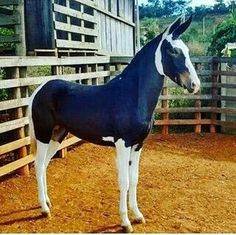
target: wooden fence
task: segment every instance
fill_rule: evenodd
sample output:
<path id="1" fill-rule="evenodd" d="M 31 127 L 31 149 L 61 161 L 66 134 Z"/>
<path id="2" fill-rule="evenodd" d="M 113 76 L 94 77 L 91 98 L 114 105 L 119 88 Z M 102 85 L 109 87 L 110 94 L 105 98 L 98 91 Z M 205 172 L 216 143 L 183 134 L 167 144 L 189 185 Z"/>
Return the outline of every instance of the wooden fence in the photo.
<path id="1" fill-rule="evenodd" d="M 11 163 L 5 165 L 0 168 L 0 176 L 4 175 L 10 172 L 20 168 L 19 173 L 22 174 L 28 174 L 28 164 L 33 161 L 33 157 L 29 152 L 30 139 L 28 135 L 28 124 L 27 109 L 30 94 L 35 87 L 35 85 L 38 85 L 46 81 L 58 78 L 63 78 L 69 81 L 74 81 L 85 84 L 93 84 L 95 85 L 104 83 L 110 78 L 109 57 L 101 56 L 98 57 L 94 56 L 90 57 L 67 57 L 63 58 L 49 57 L 0 57 L 0 65 L 2 76 L 5 78 L 0 80 L 1 95 L 0 110 L 0 155 L 2 159 L 14 159 Z M 61 150 L 72 144 L 78 142 L 77 137 L 72 137 L 65 140 L 61 145 Z M 37 66 L 37 75 L 34 75 L 35 71 L 35 66 Z M 40 76 L 40 73 L 48 75 L 44 75 Z"/>
<path id="2" fill-rule="evenodd" d="M 156 114 L 155 125 L 161 127 L 161 134 L 168 134 L 171 126 L 176 126 L 180 127 L 187 126 L 191 127 L 194 132 L 199 133 L 203 131 L 208 131 L 212 133 L 219 131 L 223 128 L 227 127 L 230 130 L 236 130 L 236 119 L 235 121 L 236 111 L 236 92 L 236 71 L 230 71 L 226 69 L 228 65 L 236 65 L 236 58 L 203 57 L 191 58 L 201 82 L 201 90 L 197 95 L 184 94 L 182 88 L 178 88 L 176 84 L 169 79 L 166 79 L 164 85 L 156 110 Z M 130 60 L 126 57 L 113 57 L 110 62 L 125 64 Z M 230 119 L 225 119 L 221 117 L 228 114 L 234 117 Z M 223 78 L 225 75 L 229 78 L 227 84 Z M 227 101 L 227 107 L 221 104 Z M 224 92 L 228 89 L 231 92 Z"/>
<path id="3" fill-rule="evenodd" d="M 80 83 L 94 85 L 106 83 L 115 75 L 119 73 L 127 64 L 131 58 L 127 57 L 89 56 L 85 57 L 66 57 L 62 58 L 52 57 L 0 57 L 0 66 L 3 79 L 0 79 L 0 154 L 0 161 L 2 165 L 0 168 L 0 176 L 4 175 L 18 169 L 19 174 L 28 174 L 28 164 L 34 160 L 29 150 L 30 139 L 28 135 L 28 128 L 27 107 L 30 95 L 35 86 L 52 79 L 61 78 Z M 221 119 L 221 114 L 227 114 L 236 115 L 236 107 L 234 106 L 236 97 L 228 93 L 221 94 L 222 89 L 236 89 L 236 82 L 231 84 L 221 82 L 221 76 L 230 76 L 232 81 L 236 81 L 236 72 L 230 71 L 221 71 L 222 64 L 229 63 L 236 64 L 236 59 L 222 58 L 203 57 L 192 59 L 202 83 L 200 92 L 196 95 L 183 94 L 182 88 L 177 88 L 177 86 L 167 78 L 156 111 L 156 116 L 155 125 L 161 128 L 162 134 L 169 134 L 169 129 L 173 126 L 189 126 L 197 133 L 204 131 L 217 132 L 220 127 L 236 128 L 236 120 Z M 74 137 L 70 137 L 61 144 L 62 156 L 66 151 L 66 147 L 78 142 L 78 138 Z M 227 107 L 221 105 L 223 101 L 228 101 Z"/>
<path id="4" fill-rule="evenodd" d="M 0 28 L 8 29 L 9 30 L 7 34 L 8 35 L 0 35 L 0 44 L 5 46 L 0 46 L 0 54 L 10 54 L 25 55 L 26 50 L 25 41 L 24 19 L 24 1 L 22 0 L 1 0 L 0 3 Z M 15 46 L 16 47 L 11 47 L 10 44 L 14 42 Z"/>

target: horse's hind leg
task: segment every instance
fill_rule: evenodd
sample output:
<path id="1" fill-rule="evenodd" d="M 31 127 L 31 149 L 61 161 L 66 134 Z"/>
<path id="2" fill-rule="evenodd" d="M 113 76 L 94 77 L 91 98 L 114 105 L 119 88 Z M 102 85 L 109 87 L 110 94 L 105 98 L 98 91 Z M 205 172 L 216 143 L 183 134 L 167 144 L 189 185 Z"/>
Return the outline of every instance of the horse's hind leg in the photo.
<path id="1" fill-rule="evenodd" d="M 50 161 L 53 156 L 55 155 L 59 148 L 60 144 L 66 135 L 67 134 L 66 130 L 62 127 L 58 126 L 55 126 L 52 133 L 52 138 L 49 143 L 47 152 L 45 161 L 44 178 L 44 190 L 46 201 L 48 207 L 51 207 L 51 203 L 49 197 L 48 198 L 47 187 L 47 182 L 46 171 Z"/>
<path id="2" fill-rule="evenodd" d="M 47 182 L 46 171 L 48 166 L 51 159 L 56 153 L 58 151 L 60 144 L 60 143 L 56 141 L 50 140 L 48 147 L 48 148 L 45 160 L 45 166 L 43 175 L 44 181 L 43 180 L 44 186 L 44 192 L 46 200 L 47 206 L 50 208 L 52 206 L 50 200 L 48 196 L 47 189 Z"/>
<path id="3" fill-rule="evenodd" d="M 42 214 L 46 216 L 50 216 L 50 211 L 48 206 L 47 206 L 45 194 L 44 180 L 45 164 L 46 156 L 48 148 L 48 144 L 43 143 L 38 140 L 37 141 L 37 147 L 35 159 L 35 165 L 37 184 L 38 190 L 38 194 L 40 205 L 42 210 Z"/>

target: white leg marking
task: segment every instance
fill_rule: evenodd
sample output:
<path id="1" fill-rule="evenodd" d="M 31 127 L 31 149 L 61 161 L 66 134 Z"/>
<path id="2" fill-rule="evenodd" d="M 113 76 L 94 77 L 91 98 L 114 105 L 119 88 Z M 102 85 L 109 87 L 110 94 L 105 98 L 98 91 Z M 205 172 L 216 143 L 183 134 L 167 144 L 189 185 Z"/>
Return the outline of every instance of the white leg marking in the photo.
<path id="1" fill-rule="evenodd" d="M 46 171 L 48 166 L 51 159 L 56 153 L 59 148 L 60 144 L 59 142 L 53 140 L 52 139 L 49 143 L 47 152 L 45 161 L 44 178 L 44 191 L 47 205 L 50 207 L 51 207 L 51 203 L 49 197 L 48 198 L 47 187 L 47 182 Z"/>
<path id="2" fill-rule="evenodd" d="M 39 200 L 43 214 L 50 215 L 50 211 L 47 205 L 46 200 L 45 193 L 44 180 L 45 164 L 46 156 L 48 148 L 48 144 L 45 144 L 37 140 L 37 149 L 35 159 L 35 166 L 37 182 L 38 190 L 38 194 Z"/>
<path id="3" fill-rule="evenodd" d="M 131 150 L 130 161 L 131 164 L 129 168 L 129 180 L 130 184 L 129 189 L 129 206 L 133 213 L 134 213 L 135 219 L 139 222 L 145 222 L 144 218 L 142 214 L 138 208 L 137 199 L 137 188 L 139 173 L 139 163 L 141 151 L 142 149 L 135 151 L 137 146 L 133 146 Z"/>
<path id="4" fill-rule="evenodd" d="M 123 226 L 130 231 L 132 231 L 132 229 L 130 221 L 128 217 L 127 202 L 127 194 L 129 186 L 129 161 L 131 149 L 131 147 L 127 147 L 125 146 L 125 142 L 121 139 L 120 139 L 115 143 L 117 154 L 117 159 L 118 177 L 120 192 L 120 208 L 119 206 L 122 225 Z"/>

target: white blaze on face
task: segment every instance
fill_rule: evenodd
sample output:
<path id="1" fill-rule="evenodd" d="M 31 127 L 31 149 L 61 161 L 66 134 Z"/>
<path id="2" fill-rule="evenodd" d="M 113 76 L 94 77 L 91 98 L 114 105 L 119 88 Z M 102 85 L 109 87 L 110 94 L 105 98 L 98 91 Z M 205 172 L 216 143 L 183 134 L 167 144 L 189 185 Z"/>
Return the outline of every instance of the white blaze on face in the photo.
<path id="1" fill-rule="evenodd" d="M 189 53 L 189 49 L 188 48 L 181 39 L 173 40 L 171 35 L 169 35 L 166 39 L 170 44 L 171 42 L 172 47 L 173 47 L 181 49 L 186 59 L 185 60 L 185 65 L 188 69 L 190 74 L 190 78 L 193 83 L 195 84 L 195 88 L 194 89 L 193 94 L 197 93 L 200 89 L 200 81 L 197 74 L 195 69 L 190 59 Z"/>

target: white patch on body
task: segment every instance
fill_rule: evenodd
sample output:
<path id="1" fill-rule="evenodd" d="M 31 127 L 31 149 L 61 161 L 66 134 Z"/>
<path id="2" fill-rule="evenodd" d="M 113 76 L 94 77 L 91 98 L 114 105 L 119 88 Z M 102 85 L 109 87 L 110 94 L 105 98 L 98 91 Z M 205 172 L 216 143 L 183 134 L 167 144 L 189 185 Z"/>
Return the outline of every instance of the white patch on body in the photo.
<path id="1" fill-rule="evenodd" d="M 162 43 L 165 38 L 166 35 L 164 34 L 163 33 L 162 37 L 161 41 L 160 41 L 155 53 L 155 63 L 158 73 L 163 76 L 167 76 L 164 73 L 164 69 L 162 63 L 162 58 L 161 49 Z"/>
<path id="2" fill-rule="evenodd" d="M 105 141 L 110 142 L 114 142 L 114 137 L 108 137 L 110 136 L 106 137 L 102 137 L 102 140 Z"/>

